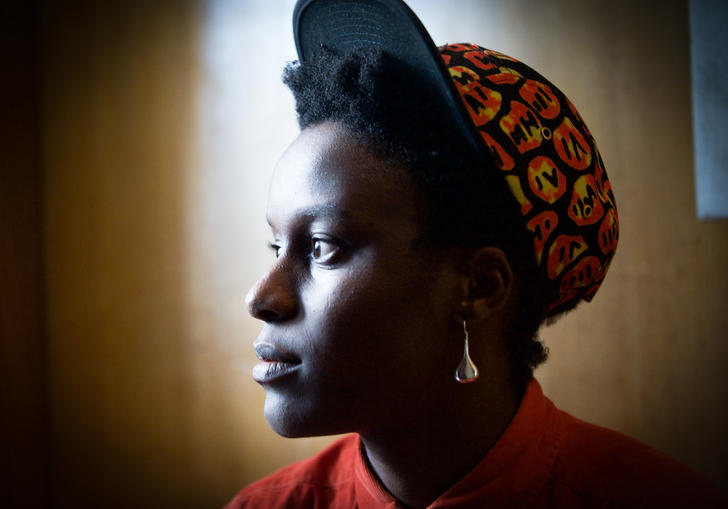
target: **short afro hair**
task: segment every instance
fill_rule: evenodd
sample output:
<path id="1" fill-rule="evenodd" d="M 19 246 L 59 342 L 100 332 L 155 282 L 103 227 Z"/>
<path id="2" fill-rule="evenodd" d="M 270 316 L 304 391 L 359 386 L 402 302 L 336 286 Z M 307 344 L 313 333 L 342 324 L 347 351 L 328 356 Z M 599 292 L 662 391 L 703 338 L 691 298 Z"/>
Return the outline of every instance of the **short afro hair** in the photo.
<path id="1" fill-rule="evenodd" d="M 302 63 L 293 62 L 284 69 L 283 80 L 295 97 L 299 126 L 303 129 L 327 121 L 334 121 L 343 125 L 349 134 L 371 152 L 390 163 L 407 167 L 425 206 L 426 243 L 434 248 L 456 246 L 475 249 L 484 246 L 497 246 L 504 251 L 514 271 L 519 295 L 519 312 L 512 325 L 508 346 L 511 375 L 519 390 L 523 391 L 532 377 L 533 369 L 547 359 L 547 350 L 537 336 L 538 329 L 546 317 L 546 305 L 539 289 L 542 276 L 537 268 L 533 252 L 533 243 L 520 216 L 519 207 L 502 176 L 491 168 L 449 125 L 447 112 L 437 108 L 432 92 L 419 84 L 423 82 L 407 66 L 380 50 L 369 48 L 357 49 L 340 57 L 323 47 L 315 59 Z"/>

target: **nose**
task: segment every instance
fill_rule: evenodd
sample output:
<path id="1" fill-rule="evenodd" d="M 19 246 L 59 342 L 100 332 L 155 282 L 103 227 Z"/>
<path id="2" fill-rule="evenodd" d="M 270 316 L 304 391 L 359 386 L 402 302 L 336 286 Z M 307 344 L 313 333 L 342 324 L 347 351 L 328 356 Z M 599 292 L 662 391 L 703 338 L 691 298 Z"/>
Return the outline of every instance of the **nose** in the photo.
<path id="1" fill-rule="evenodd" d="M 283 270 L 279 267 L 273 267 L 269 272 L 262 276 L 250 290 L 246 297 L 246 305 L 250 315 L 265 322 L 280 322 L 292 318 L 299 312 L 299 302 L 295 290 Z"/>

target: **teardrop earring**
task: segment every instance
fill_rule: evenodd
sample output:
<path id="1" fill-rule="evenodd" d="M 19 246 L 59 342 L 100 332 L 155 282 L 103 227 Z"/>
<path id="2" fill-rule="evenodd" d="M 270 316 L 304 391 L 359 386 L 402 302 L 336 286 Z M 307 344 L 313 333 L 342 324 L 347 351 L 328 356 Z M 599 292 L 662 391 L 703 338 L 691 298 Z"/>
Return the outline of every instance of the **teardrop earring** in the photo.
<path id="1" fill-rule="evenodd" d="M 470 357 L 469 352 L 469 336 L 466 321 L 463 319 L 464 339 L 464 354 L 455 372 L 455 378 L 458 383 L 471 383 L 478 379 L 479 373 L 477 368 Z"/>

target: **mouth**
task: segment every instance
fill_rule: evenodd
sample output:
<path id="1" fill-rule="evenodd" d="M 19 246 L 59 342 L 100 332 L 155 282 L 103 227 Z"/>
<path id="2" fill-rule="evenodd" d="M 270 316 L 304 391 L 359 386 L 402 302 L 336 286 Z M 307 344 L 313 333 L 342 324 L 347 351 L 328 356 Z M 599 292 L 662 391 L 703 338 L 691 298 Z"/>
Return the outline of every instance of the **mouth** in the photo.
<path id="1" fill-rule="evenodd" d="M 300 366 L 301 360 L 295 356 L 287 352 L 281 350 L 273 344 L 265 342 L 257 342 L 253 344 L 256 356 L 261 362 L 255 365 L 252 371 L 252 376 L 255 381 L 259 383 L 268 383 L 291 374 Z"/>

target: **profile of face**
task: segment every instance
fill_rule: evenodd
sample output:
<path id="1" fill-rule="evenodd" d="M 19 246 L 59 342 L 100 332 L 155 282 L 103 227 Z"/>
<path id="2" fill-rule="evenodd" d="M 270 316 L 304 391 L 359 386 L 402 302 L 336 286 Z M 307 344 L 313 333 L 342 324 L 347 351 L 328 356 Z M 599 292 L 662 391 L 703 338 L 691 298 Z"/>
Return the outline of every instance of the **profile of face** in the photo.
<path id="1" fill-rule="evenodd" d="M 254 345 L 259 361 L 252 374 L 266 392 L 264 415 L 273 429 L 284 436 L 312 436 L 356 431 L 375 433 L 421 418 L 444 385 L 456 383 L 452 374 L 461 354 L 462 324 L 457 320 L 458 276 L 455 257 L 434 254 L 420 245 L 424 230 L 415 187 L 405 169 L 392 167 L 365 150 L 338 123 L 326 122 L 305 129 L 282 156 L 273 174 L 266 215 L 272 231 L 275 259 L 246 297 L 250 314 L 265 323 Z"/>

